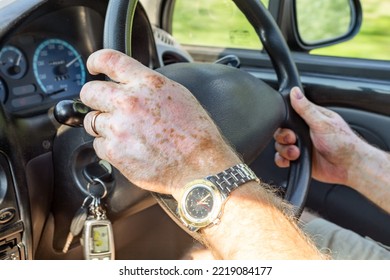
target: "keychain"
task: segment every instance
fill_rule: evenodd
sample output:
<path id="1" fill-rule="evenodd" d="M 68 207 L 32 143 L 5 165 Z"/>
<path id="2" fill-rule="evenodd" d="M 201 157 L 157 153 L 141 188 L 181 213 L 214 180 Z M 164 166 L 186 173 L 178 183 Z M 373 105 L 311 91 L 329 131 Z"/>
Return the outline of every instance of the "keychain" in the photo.
<path id="1" fill-rule="evenodd" d="M 83 232 L 80 241 L 83 248 L 84 258 L 88 260 L 115 260 L 115 250 L 112 224 L 107 218 L 106 213 L 101 204 L 101 199 L 105 197 L 107 193 L 107 189 L 104 183 L 98 179 L 94 179 L 94 183 L 103 185 L 104 191 L 100 197 L 95 194 L 92 194 L 90 188 L 92 184 L 88 183 L 87 188 L 89 195 L 84 201 L 80 209 L 76 213 L 72 221 L 70 230 L 63 252 L 66 253 L 75 235 L 76 237 L 82 230 Z M 92 201 L 88 208 L 86 205 L 91 199 Z"/>

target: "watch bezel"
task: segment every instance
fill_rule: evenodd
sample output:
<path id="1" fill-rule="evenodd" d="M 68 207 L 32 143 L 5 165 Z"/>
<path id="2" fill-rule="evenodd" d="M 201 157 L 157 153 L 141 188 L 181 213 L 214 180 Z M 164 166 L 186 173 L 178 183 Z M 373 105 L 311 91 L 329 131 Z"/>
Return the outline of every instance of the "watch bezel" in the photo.
<path id="1" fill-rule="evenodd" d="M 178 213 L 182 220 L 189 228 L 193 228 L 197 229 L 205 227 L 215 222 L 219 218 L 224 199 L 224 197 L 219 189 L 211 182 L 207 180 L 203 179 L 199 179 L 191 182 L 184 187 L 178 206 Z M 193 190 L 198 187 L 202 187 L 206 189 L 211 193 L 213 201 L 213 205 L 207 216 L 204 218 L 195 218 L 188 212 L 186 203 L 188 196 L 191 192 Z"/>

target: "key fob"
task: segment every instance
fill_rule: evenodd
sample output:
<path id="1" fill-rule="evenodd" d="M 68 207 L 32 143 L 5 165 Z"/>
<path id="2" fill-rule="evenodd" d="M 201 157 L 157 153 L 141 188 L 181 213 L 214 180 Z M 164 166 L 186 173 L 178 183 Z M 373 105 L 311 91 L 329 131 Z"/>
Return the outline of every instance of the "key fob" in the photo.
<path id="1" fill-rule="evenodd" d="M 113 232 L 112 225 L 110 221 L 106 219 L 97 219 L 94 218 L 85 220 L 81 242 L 83 246 L 84 254 L 84 258 L 87 260 L 115 260 L 115 250 Z"/>

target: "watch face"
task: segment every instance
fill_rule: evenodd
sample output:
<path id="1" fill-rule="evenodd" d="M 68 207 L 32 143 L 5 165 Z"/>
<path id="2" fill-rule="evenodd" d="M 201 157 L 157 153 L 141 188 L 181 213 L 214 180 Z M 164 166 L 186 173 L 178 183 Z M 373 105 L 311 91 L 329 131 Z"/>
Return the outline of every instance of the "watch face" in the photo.
<path id="1" fill-rule="evenodd" d="M 208 225 L 213 222 L 217 219 L 221 209 L 222 201 L 222 197 L 220 192 L 210 181 L 204 180 L 197 180 L 192 182 L 188 185 L 185 188 L 179 203 L 179 214 L 185 223 L 190 226 L 200 228 Z"/>
<path id="2" fill-rule="evenodd" d="M 197 219 L 205 219 L 210 213 L 213 207 L 214 202 L 213 195 L 209 189 L 201 185 L 199 185 L 192 189 L 188 194 L 185 200 L 185 207 L 188 213 L 192 218 Z"/>

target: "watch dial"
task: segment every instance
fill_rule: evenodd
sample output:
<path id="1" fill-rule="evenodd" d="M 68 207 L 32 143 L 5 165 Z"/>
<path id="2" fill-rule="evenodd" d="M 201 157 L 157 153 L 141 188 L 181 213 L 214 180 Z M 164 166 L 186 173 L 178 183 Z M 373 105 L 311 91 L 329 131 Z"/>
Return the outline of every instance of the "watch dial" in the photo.
<path id="1" fill-rule="evenodd" d="M 196 219 L 203 219 L 207 217 L 211 211 L 214 203 L 213 196 L 209 189 L 199 186 L 189 192 L 185 201 L 186 209 L 189 215 Z"/>

